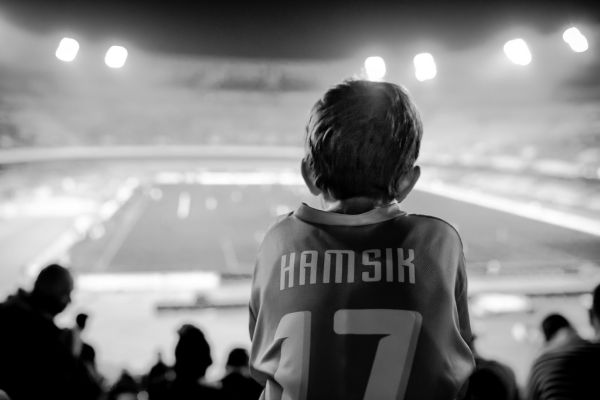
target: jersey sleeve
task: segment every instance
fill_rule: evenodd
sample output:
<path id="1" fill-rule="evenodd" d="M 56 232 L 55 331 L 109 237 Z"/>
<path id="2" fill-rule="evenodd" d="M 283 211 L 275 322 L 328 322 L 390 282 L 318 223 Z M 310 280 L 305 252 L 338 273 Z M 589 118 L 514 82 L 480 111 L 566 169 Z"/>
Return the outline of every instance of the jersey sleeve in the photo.
<path id="1" fill-rule="evenodd" d="M 460 334 L 466 343 L 470 344 L 472 340 L 472 333 L 470 324 L 470 320 L 468 308 L 468 288 L 465 257 L 461 246 L 459 262 L 457 272 L 455 291 L 455 299 L 458 313 Z"/>
<path id="2" fill-rule="evenodd" d="M 259 289 L 257 286 L 257 272 L 255 268 L 249 304 L 249 334 L 252 345 L 251 347 L 249 367 L 250 367 L 250 374 L 254 380 L 264 387 L 268 379 L 268 376 L 254 367 L 257 358 L 260 358 L 263 351 L 263 346 L 265 331 L 259 326 L 257 330 L 257 326 L 258 315 L 260 308 L 260 302 Z"/>

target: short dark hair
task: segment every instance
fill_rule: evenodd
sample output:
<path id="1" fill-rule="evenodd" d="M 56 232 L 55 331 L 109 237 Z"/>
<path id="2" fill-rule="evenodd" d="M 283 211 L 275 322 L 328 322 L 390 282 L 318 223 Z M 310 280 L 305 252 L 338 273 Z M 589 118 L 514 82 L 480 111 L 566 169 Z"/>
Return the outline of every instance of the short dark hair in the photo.
<path id="1" fill-rule="evenodd" d="M 563 316 L 559 314 L 553 313 L 555 314 L 550 314 L 543 319 L 541 326 L 546 342 L 547 341 L 551 340 L 559 330 L 564 328 L 571 327 L 570 322 Z"/>
<path id="2" fill-rule="evenodd" d="M 337 199 L 343 199 L 359 196 L 377 197 L 390 200 L 398 197 L 398 182 L 414 165 L 418 157 L 422 135 L 422 122 L 416 107 L 406 90 L 392 83 L 357 80 L 350 80 L 331 88 L 313 107 L 306 128 L 306 151 L 305 160 L 313 171 L 316 187 Z"/>
<path id="3" fill-rule="evenodd" d="M 247 350 L 243 348 L 235 348 L 231 350 L 228 356 L 226 365 L 233 367 L 247 367 L 249 362 L 249 356 Z"/>
<path id="4" fill-rule="evenodd" d="M 179 338 L 175 350 L 175 370 L 178 376 L 193 376 L 197 378 L 204 376 L 206 369 L 213 363 L 210 346 L 205 337 L 204 333 L 196 326 L 189 324 L 185 324 L 178 330 Z"/>
<path id="5" fill-rule="evenodd" d="M 56 264 L 51 264 L 41 270 L 38 275 L 35 281 L 34 286 L 34 291 L 44 291 L 49 287 L 54 285 L 58 282 L 61 282 L 65 279 L 72 279 L 70 271 L 66 268 L 60 265 Z"/>
<path id="6" fill-rule="evenodd" d="M 87 321 L 89 317 L 88 314 L 84 313 L 78 313 L 75 319 L 76 323 L 76 324 L 80 329 L 84 329 L 86 325 Z"/>

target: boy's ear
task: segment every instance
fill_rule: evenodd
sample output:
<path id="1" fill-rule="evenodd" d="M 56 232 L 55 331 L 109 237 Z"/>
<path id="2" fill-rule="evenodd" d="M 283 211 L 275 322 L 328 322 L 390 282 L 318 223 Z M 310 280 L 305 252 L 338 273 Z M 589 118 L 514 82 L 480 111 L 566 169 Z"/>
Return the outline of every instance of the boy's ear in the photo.
<path id="1" fill-rule="evenodd" d="M 308 164 L 307 160 L 303 158 L 301 162 L 301 170 L 302 176 L 308 188 L 311 193 L 316 196 L 320 195 L 322 192 L 316 185 L 314 175 L 312 169 Z"/>
<path id="2" fill-rule="evenodd" d="M 398 197 L 396 200 L 400 202 L 404 200 L 408 194 L 412 191 L 419 178 L 421 173 L 420 166 L 416 165 L 408 172 L 405 175 L 398 183 Z"/>

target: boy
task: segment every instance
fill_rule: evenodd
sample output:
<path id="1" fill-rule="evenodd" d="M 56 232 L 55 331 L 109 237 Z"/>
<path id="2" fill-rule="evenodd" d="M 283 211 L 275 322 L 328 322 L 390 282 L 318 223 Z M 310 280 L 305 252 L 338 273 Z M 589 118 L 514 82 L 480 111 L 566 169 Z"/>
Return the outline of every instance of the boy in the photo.
<path id="1" fill-rule="evenodd" d="M 412 189 L 420 175 L 420 168 L 414 165 L 418 155 L 422 133 L 420 117 L 408 94 L 398 86 L 383 82 L 349 81 L 330 89 L 313 107 L 306 130 L 306 153 L 301 166 L 303 177 L 310 191 L 323 199 L 325 211 L 314 209 L 304 204 L 270 229 L 260 248 L 254 273 L 250 304 L 251 370 L 253 377 L 265 386 L 263 399 L 454 399 L 471 371 L 474 361 L 467 345 L 471 338 L 467 302 L 465 266 L 460 237 L 450 225 L 437 218 L 405 214 L 398 205 Z"/>

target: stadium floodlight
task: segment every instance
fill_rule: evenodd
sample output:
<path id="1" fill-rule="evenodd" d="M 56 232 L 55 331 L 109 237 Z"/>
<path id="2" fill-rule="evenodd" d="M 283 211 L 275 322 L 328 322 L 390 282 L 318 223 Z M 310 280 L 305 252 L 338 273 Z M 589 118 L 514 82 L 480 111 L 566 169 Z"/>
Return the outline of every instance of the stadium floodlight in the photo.
<path id="1" fill-rule="evenodd" d="M 105 64 L 109 67 L 115 69 L 122 68 L 125 64 L 128 56 L 128 52 L 126 48 L 121 46 L 111 46 L 107 51 L 105 57 Z"/>
<path id="2" fill-rule="evenodd" d="M 371 56 L 366 58 L 364 62 L 364 66 L 366 74 L 368 80 L 373 81 L 382 81 L 386 74 L 386 66 L 385 62 L 383 58 L 378 56 Z"/>
<path id="3" fill-rule="evenodd" d="M 415 76 L 417 80 L 421 82 L 435 78 L 437 74 L 437 67 L 433 56 L 429 53 L 420 53 L 415 56 L 413 60 L 414 65 L 415 69 Z"/>
<path id="4" fill-rule="evenodd" d="M 504 44 L 504 52 L 510 61 L 517 65 L 525 66 L 531 63 L 532 59 L 532 55 L 526 42 L 520 38 L 510 40 Z"/>
<path id="5" fill-rule="evenodd" d="M 570 27 L 564 31 L 563 35 L 563 39 L 570 47 L 573 51 L 579 53 L 587 51 L 589 47 L 587 39 L 580 31 L 577 27 Z"/>
<path id="6" fill-rule="evenodd" d="M 64 37 L 60 42 L 56 50 L 55 55 L 58 59 L 64 62 L 70 62 L 74 61 L 78 53 L 80 47 L 78 41 L 72 38 Z"/>

